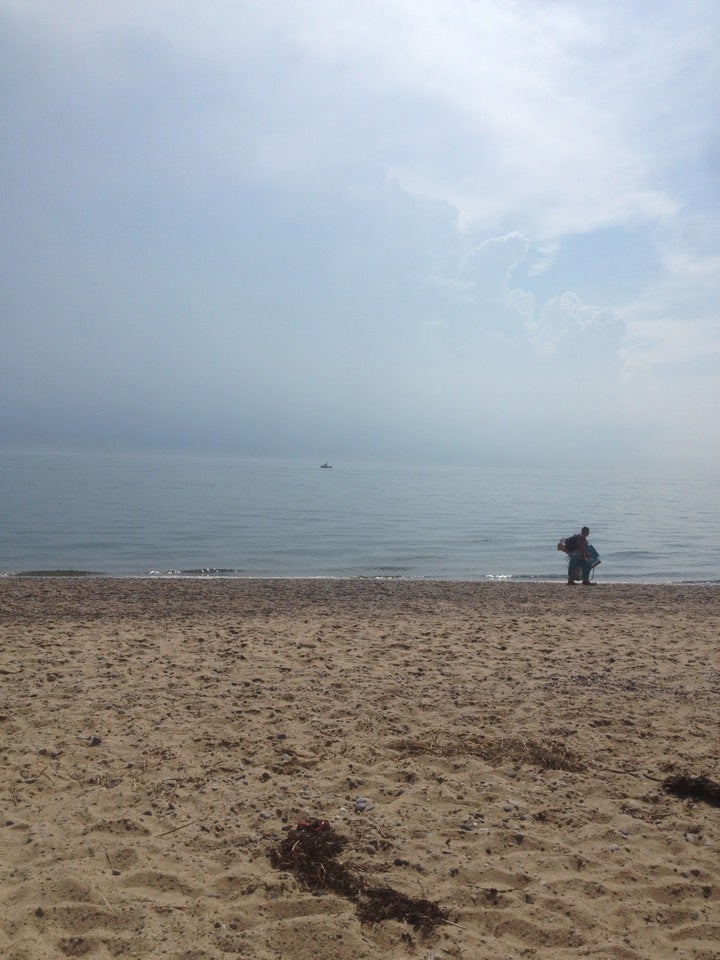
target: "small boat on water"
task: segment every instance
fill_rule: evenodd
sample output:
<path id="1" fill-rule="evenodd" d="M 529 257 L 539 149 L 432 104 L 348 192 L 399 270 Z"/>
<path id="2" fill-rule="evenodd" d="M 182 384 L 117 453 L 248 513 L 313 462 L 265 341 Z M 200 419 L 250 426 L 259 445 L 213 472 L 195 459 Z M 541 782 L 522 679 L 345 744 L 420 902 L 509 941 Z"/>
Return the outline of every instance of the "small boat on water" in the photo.
<path id="1" fill-rule="evenodd" d="M 321 464 L 321 469 L 332 469 L 332 465 L 330 465 L 330 464 L 326 462 Z"/>

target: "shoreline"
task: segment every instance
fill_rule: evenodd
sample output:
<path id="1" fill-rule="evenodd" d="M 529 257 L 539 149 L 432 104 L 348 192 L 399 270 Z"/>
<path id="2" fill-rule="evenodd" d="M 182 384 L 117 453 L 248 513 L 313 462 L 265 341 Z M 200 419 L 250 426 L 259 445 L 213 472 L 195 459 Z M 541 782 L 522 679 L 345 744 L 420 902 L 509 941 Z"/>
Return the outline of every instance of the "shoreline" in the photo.
<path id="1" fill-rule="evenodd" d="M 720 778 L 720 588 L 713 584 L 602 584 L 591 590 L 552 583 L 305 579 L 0 577 L 1 757 L 0 951 L 10 959 L 171 955 L 182 960 L 224 960 L 227 955 L 265 960 L 402 960 L 446 957 L 635 960 L 716 960 L 720 937 L 719 820 L 714 806 L 668 795 L 662 783 L 673 774 Z M 351 897 L 302 882 L 276 855 L 290 829 L 323 818 L 343 840 L 342 866 L 366 885 L 434 903 L 449 920 L 430 932 L 393 916 L 367 919 Z"/>
<path id="2" fill-rule="evenodd" d="M 329 574 L 307 575 L 263 575 L 232 572 L 215 572 L 191 571 L 185 572 L 113 573 L 68 569 L 46 570 L 0 571 L 0 581 L 4 579 L 103 580 L 201 581 L 304 582 L 322 581 L 341 582 L 390 582 L 429 584 L 459 584 L 492 585 L 497 584 L 552 585 L 565 584 L 565 575 L 530 576 L 518 575 L 486 575 L 481 578 L 389 575 L 345 575 Z M 603 576 L 593 581 L 599 586 L 720 586 L 720 578 L 696 579 L 627 579 L 614 579 Z"/>

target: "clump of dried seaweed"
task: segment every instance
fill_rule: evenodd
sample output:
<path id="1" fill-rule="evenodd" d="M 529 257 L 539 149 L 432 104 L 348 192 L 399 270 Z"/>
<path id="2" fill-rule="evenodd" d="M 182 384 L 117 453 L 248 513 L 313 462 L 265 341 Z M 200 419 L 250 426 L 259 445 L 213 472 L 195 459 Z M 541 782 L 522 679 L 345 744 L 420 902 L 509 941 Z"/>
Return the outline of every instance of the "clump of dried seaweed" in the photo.
<path id="1" fill-rule="evenodd" d="M 663 781 L 662 786 L 664 790 L 678 797 L 698 800 L 720 808 L 720 784 L 703 775 L 697 776 L 681 774 L 670 777 Z"/>
<path id="2" fill-rule="evenodd" d="M 290 871 L 309 889 L 317 891 L 324 890 L 340 894 L 355 904 L 360 922 L 378 922 L 391 919 L 407 922 L 422 934 L 429 934 L 440 924 L 448 921 L 447 915 L 436 903 L 423 899 L 412 898 L 389 887 L 368 887 L 363 877 L 337 858 L 346 847 L 349 840 L 336 832 L 326 820 L 313 819 L 299 824 L 288 832 L 284 839 L 270 850 L 269 859 L 274 868 Z"/>
<path id="3" fill-rule="evenodd" d="M 535 740 L 518 737 L 511 737 L 486 742 L 479 747 L 478 754 L 488 762 L 497 763 L 509 760 L 521 763 L 526 763 L 544 769 L 572 772 L 580 772 L 585 769 L 585 765 L 579 756 L 560 741 L 550 741 L 543 743 Z"/>
<path id="4" fill-rule="evenodd" d="M 357 896 L 361 888 L 360 880 L 350 869 L 338 860 L 338 856 L 347 845 L 347 839 L 335 831 L 326 820 L 309 820 L 290 830 L 282 841 L 270 851 L 270 862 L 276 868 L 292 872 L 304 886 L 311 890 L 331 890 L 352 900 Z"/>
<path id="5" fill-rule="evenodd" d="M 527 763 L 542 769 L 561 770 L 569 772 L 581 772 L 587 768 L 582 759 L 562 742 L 550 741 L 545 743 L 520 737 L 507 737 L 495 739 L 483 739 L 471 737 L 458 737 L 457 739 L 445 741 L 435 740 L 431 742 L 405 739 L 391 744 L 392 748 L 409 756 L 422 754 L 447 757 L 467 755 L 476 756 L 492 764 L 499 764 L 505 762 Z"/>
<path id="6" fill-rule="evenodd" d="M 365 890 L 357 905 L 357 913 L 361 922 L 376 922 L 392 919 L 407 922 L 417 930 L 426 935 L 432 932 L 436 926 L 447 922 L 447 914 L 434 902 L 424 899 L 411 898 L 389 887 L 379 887 Z"/>

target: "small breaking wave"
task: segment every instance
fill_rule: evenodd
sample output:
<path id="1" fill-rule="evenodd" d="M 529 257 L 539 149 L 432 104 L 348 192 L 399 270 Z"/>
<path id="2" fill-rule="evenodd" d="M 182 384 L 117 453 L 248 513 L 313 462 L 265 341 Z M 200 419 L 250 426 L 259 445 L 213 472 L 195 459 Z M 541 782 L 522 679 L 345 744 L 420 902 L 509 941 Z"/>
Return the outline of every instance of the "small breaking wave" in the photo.
<path id="1" fill-rule="evenodd" d="M 192 578 L 240 577 L 246 575 L 242 569 L 206 567 L 208 568 L 200 568 L 180 569 L 163 571 L 157 570 L 151 570 L 148 575 L 152 577 L 158 577 L 179 578 L 183 577 Z"/>

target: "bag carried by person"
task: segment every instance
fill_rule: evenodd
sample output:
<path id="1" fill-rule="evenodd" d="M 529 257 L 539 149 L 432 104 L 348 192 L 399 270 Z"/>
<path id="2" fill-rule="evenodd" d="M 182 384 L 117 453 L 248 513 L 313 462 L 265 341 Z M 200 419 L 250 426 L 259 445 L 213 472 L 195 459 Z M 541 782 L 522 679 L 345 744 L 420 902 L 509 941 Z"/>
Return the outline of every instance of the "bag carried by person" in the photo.
<path id="1" fill-rule="evenodd" d="M 572 535 L 563 539 L 558 543 L 557 548 L 559 550 L 569 554 L 574 552 L 579 549 L 579 535 Z"/>

